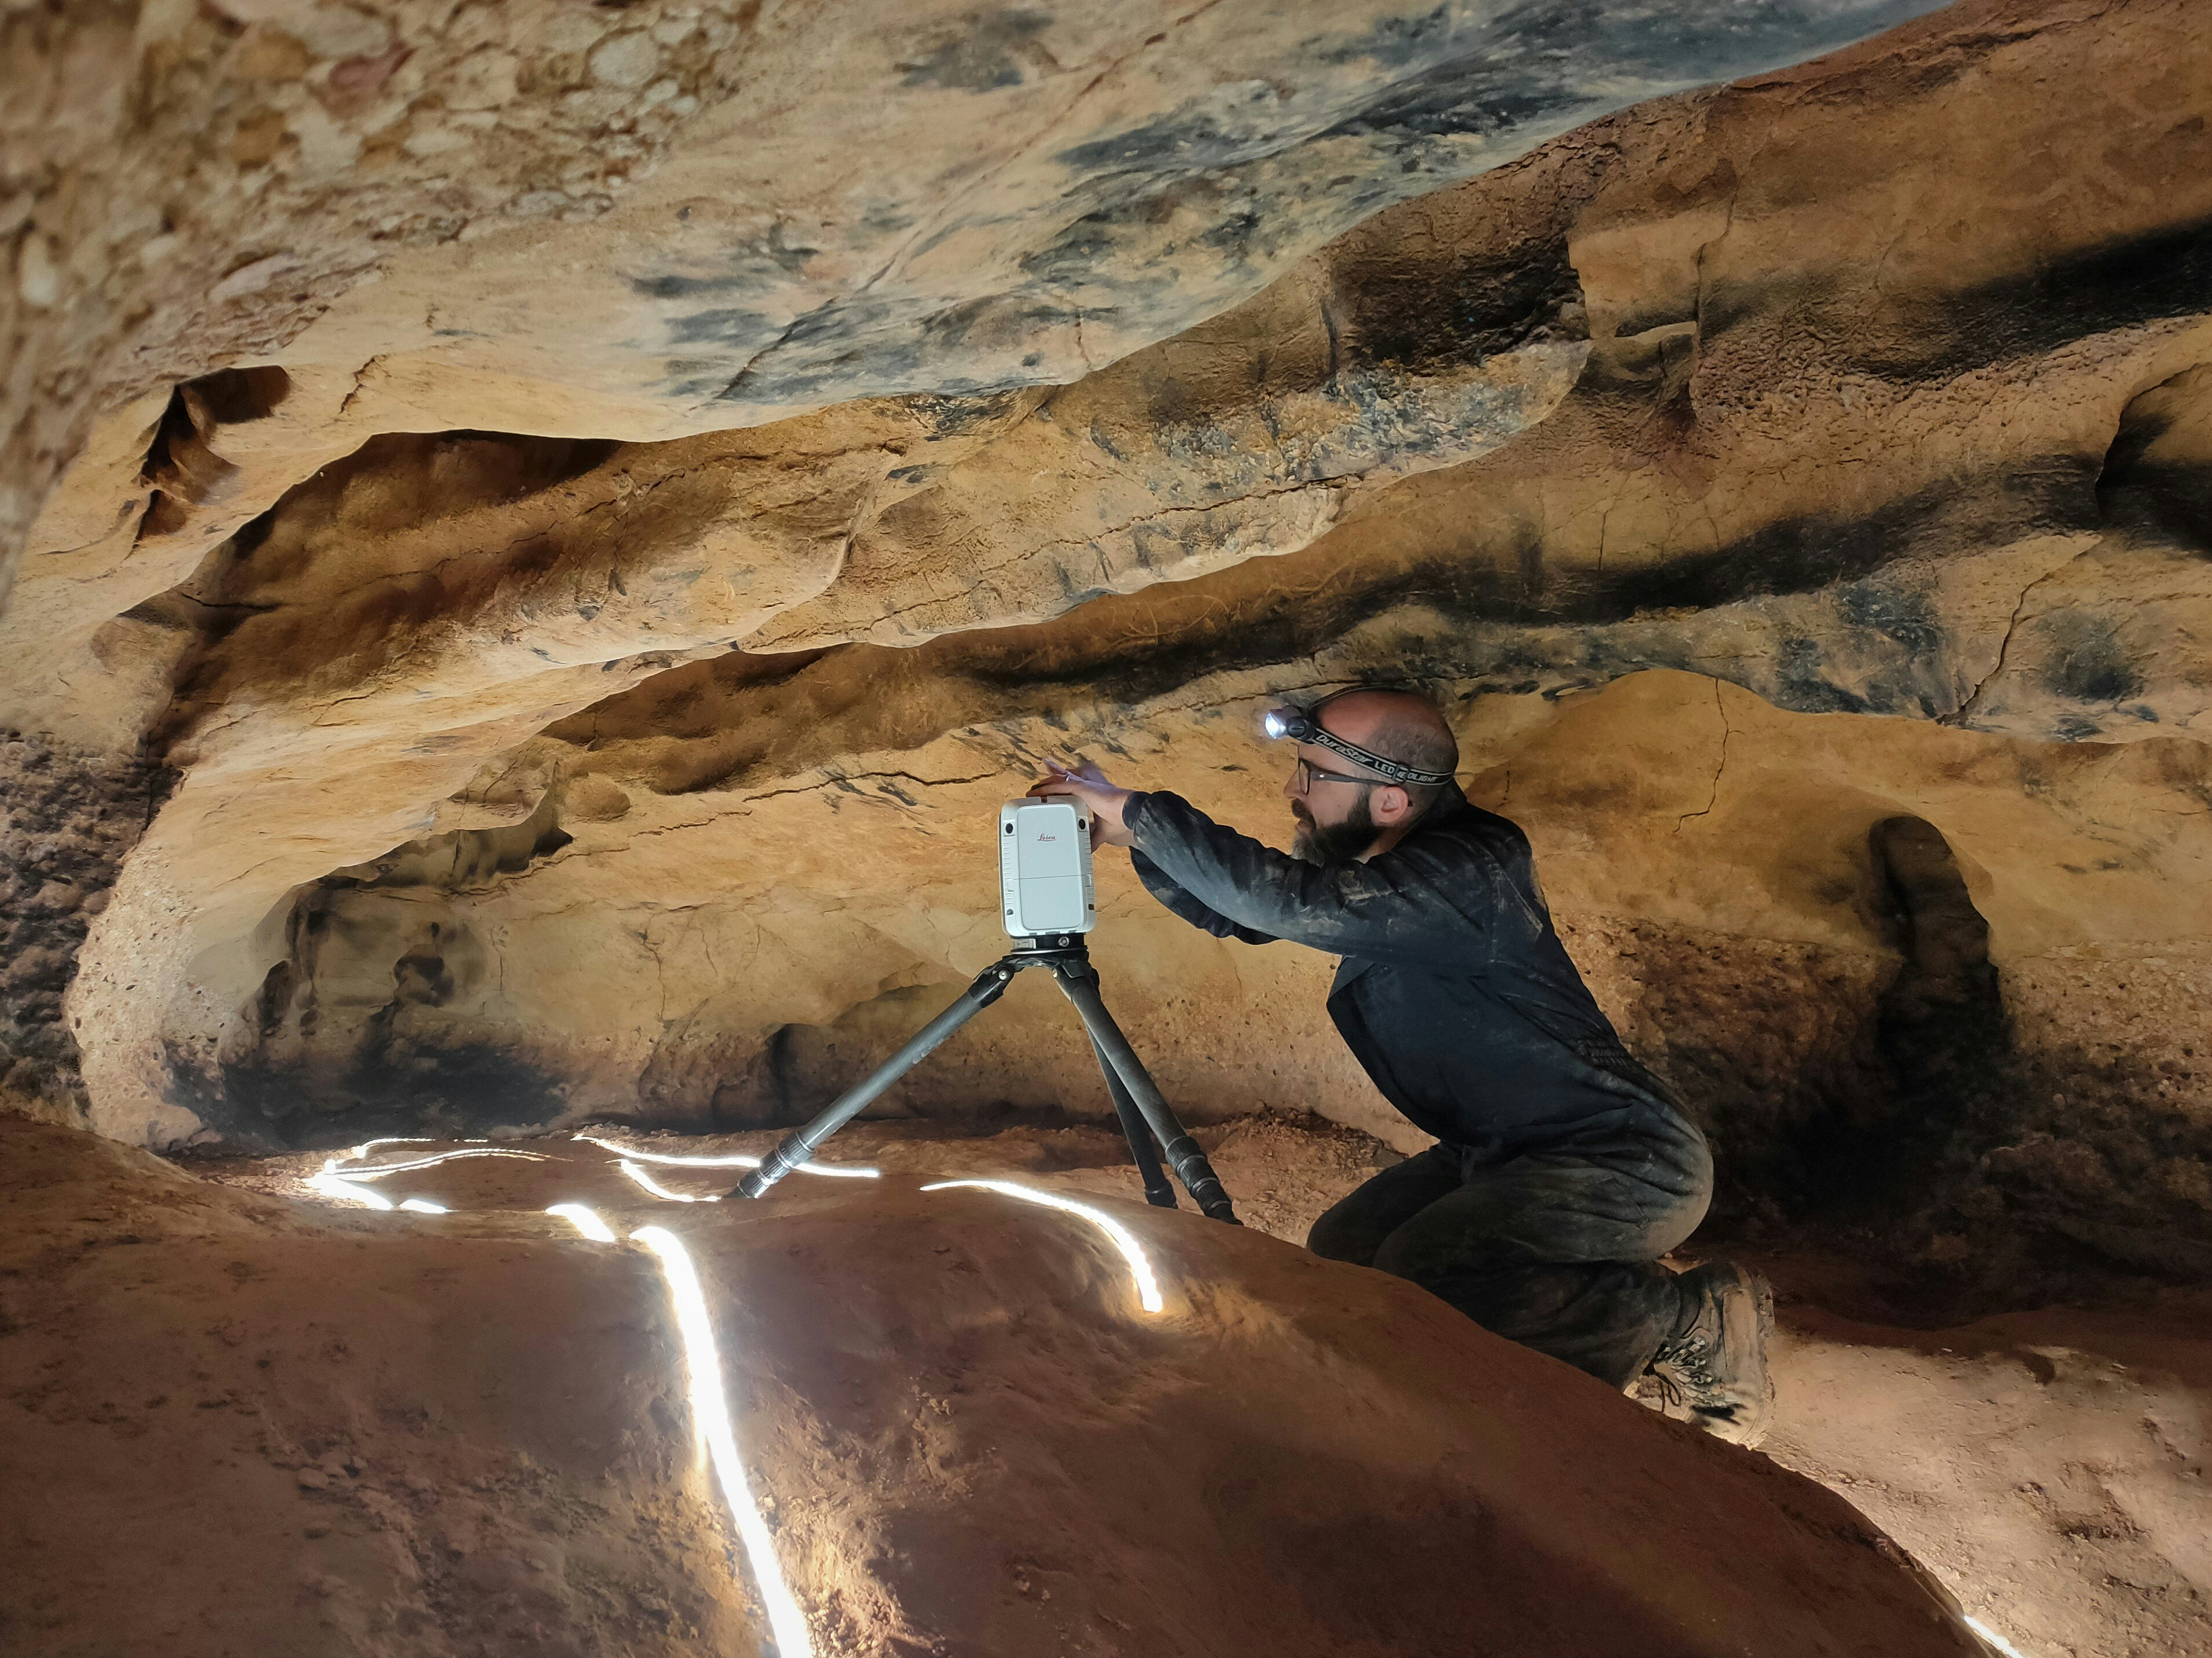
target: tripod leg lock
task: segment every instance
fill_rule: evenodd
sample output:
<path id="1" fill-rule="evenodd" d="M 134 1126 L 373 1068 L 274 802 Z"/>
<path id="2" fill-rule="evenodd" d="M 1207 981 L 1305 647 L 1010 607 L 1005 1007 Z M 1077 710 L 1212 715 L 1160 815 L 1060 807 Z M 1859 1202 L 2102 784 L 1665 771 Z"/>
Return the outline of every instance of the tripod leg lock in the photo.
<path id="1" fill-rule="evenodd" d="M 748 1199 L 759 1199 L 777 1181 L 810 1159 L 812 1151 L 797 1134 L 786 1139 L 764 1157 L 760 1165 L 743 1177 L 732 1193 Z"/>
<path id="2" fill-rule="evenodd" d="M 1196 1140 L 1186 1133 L 1170 1140 L 1164 1149 L 1165 1155 L 1200 1211 L 1208 1218 L 1234 1224 L 1242 1224 L 1235 1215 L 1231 1199 Z"/>

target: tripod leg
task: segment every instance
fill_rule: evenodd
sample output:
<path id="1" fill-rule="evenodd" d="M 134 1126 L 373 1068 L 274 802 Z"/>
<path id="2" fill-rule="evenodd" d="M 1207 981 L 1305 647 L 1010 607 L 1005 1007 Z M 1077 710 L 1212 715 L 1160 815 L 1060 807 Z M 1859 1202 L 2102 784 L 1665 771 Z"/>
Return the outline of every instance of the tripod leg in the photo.
<path id="1" fill-rule="evenodd" d="M 805 1126 L 789 1134 L 733 1190 L 732 1194 L 757 1199 L 782 1177 L 811 1158 L 818 1147 L 967 1022 L 1001 996 L 1018 966 L 1005 959 L 982 972 L 954 1002 L 867 1077 Z"/>
<path id="2" fill-rule="evenodd" d="M 1091 1044 L 1143 1183 L 1147 1202 L 1155 1206 L 1171 1208 L 1177 1206 L 1174 1189 L 1162 1168 L 1150 1128 L 1103 1050 L 1094 1039 Z"/>
<path id="3" fill-rule="evenodd" d="M 1202 1212 L 1209 1217 L 1237 1225 L 1231 1203 L 1200 1147 L 1179 1123 L 1136 1053 L 1104 1005 L 1095 970 L 1086 962 L 1055 966 L 1055 979 L 1078 1011 L 1098 1050 L 1105 1055 L 1161 1145 L 1167 1160 Z"/>

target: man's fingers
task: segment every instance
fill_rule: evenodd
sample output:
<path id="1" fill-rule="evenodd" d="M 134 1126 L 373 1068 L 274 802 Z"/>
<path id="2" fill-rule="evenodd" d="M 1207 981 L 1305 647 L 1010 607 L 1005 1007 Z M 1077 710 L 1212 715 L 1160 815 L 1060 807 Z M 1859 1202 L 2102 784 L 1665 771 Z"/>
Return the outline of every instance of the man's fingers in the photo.
<path id="1" fill-rule="evenodd" d="M 1083 799 L 1096 792 L 1114 793 L 1115 786 L 1097 767 L 1088 762 L 1071 762 L 1047 758 L 1040 762 L 1048 777 L 1033 785 L 1028 793 L 1037 798 L 1070 797 Z"/>

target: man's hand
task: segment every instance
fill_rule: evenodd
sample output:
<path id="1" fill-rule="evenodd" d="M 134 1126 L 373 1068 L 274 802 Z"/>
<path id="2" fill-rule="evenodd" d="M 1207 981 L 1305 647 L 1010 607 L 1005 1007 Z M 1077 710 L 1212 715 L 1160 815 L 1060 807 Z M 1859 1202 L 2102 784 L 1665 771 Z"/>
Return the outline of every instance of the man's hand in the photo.
<path id="1" fill-rule="evenodd" d="M 1133 792 L 1113 786 L 1097 768 L 1085 762 L 1070 765 L 1048 761 L 1045 764 L 1046 777 L 1033 786 L 1029 794 L 1040 798 L 1072 798 L 1080 800 L 1091 812 L 1092 844 L 1128 847 L 1134 843 L 1124 820 L 1124 809 Z"/>

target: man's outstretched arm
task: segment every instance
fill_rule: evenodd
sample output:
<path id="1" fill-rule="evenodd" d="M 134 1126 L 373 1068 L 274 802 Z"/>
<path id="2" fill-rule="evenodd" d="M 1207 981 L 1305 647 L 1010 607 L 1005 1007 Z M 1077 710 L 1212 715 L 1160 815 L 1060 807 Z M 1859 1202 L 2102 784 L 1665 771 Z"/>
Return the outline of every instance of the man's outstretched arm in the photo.
<path id="1" fill-rule="evenodd" d="M 1240 926 L 1208 907 L 1165 874 L 1158 865 L 1136 850 L 1121 816 L 1124 805 L 1136 797 L 1132 792 L 1116 787 L 1095 766 L 1086 763 L 1071 765 L 1047 761 L 1047 779 L 1031 788 L 1030 795 L 1045 798 L 1061 796 L 1080 799 L 1092 813 L 1092 844 L 1130 848 L 1134 871 L 1150 894 L 1177 917 L 1213 935 L 1256 944 L 1278 941 L 1273 935 Z"/>
<path id="2" fill-rule="evenodd" d="M 1218 935 L 1292 941 L 1328 952 L 1444 971 L 1480 972 L 1489 966 L 1493 947 L 1498 870 L 1487 853 L 1457 836 L 1417 839 L 1369 861 L 1309 865 L 1216 823 L 1176 795 L 1121 790 L 1092 765 L 1047 764 L 1048 777 L 1031 793 L 1080 797 L 1091 811 L 1095 842 L 1132 847 L 1146 886 L 1178 914 Z M 1147 863 L 1197 914 L 1145 876 Z M 1237 930 L 1221 934 L 1215 922 Z"/>
<path id="3" fill-rule="evenodd" d="M 1415 839 L 1365 863 L 1307 864 L 1214 823 L 1176 794 L 1132 793 L 1122 805 L 1121 823 L 1137 853 L 1197 903 L 1235 928 L 1334 953 L 1430 969 L 1478 972 L 1488 966 L 1493 944 L 1494 883 L 1480 853 L 1449 835 L 1438 845 Z"/>
<path id="4" fill-rule="evenodd" d="M 1277 942 L 1275 936 L 1239 925 L 1213 910 L 1174 881 L 1140 851 L 1131 848 L 1132 864 L 1140 881 L 1153 897 L 1180 918 L 1216 937 L 1231 938 L 1253 944 Z"/>

